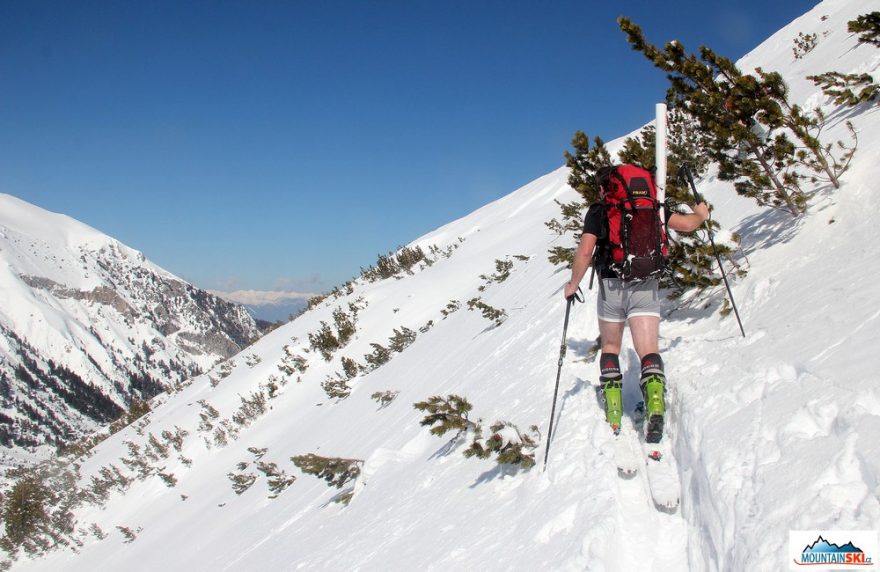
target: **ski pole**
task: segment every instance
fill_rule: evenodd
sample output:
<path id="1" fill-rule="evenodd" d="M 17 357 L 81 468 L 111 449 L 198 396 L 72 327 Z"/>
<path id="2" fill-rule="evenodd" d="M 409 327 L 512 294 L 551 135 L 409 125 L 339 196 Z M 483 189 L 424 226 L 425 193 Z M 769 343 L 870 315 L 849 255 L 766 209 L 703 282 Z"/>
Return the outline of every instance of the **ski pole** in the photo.
<path id="1" fill-rule="evenodd" d="M 558 362 L 558 368 L 550 419 L 547 437 L 547 443 L 546 447 L 543 468 L 544 472 L 546 469 L 552 435 L 553 423 L 562 368 L 563 363 L 567 348 L 567 330 L 571 307 L 575 301 L 584 302 L 582 291 L 578 288 L 581 295 L 575 294 L 567 298 L 562 340 L 560 348 L 560 354 Z"/>
<path id="2" fill-rule="evenodd" d="M 709 224 L 706 224 L 705 227 L 708 233 L 709 239 L 719 268 L 741 332 L 743 337 L 746 337 L 741 319 L 724 269 L 714 241 L 714 235 Z M 685 176 L 687 182 L 690 186 L 697 204 L 704 201 L 697 191 L 689 165 L 687 163 L 683 163 L 680 168 L 680 172 Z"/>

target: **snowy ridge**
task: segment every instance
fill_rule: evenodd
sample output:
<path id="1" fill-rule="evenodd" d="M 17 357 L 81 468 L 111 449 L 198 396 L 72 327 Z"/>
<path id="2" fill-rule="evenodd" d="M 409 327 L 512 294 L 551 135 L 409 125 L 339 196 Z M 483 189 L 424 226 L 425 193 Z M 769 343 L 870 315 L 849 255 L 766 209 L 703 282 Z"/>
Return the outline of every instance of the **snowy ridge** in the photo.
<path id="1" fill-rule="evenodd" d="M 104 468 L 115 466 L 130 477 L 131 446 L 147 451 L 151 436 L 186 431 L 179 450 L 169 450 L 147 477 L 110 490 L 107 501 L 76 509 L 78 551 L 58 550 L 33 561 L 22 555 L 13 568 L 24 570 L 312 570 L 656 570 L 778 570 L 786 568 L 789 529 L 880 529 L 880 391 L 869 357 L 880 341 L 880 298 L 876 260 L 880 250 L 871 219 L 880 202 L 873 188 L 880 151 L 880 116 L 876 105 L 846 110 L 832 106 L 803 76 L 832 70 L 876 72 L 879 51 L 845 34 L 846 21 L 880 6 L 875 2 L 827 0 L 761 45 L 740 63 L 781 71 L 792 88 L 791 100 L 821 102 L 830 121 L 823 140 L 846 139 L 845 119 L 859 131 L 859 150 L 839 192 L 819 187 L 809 212 L 800 222 L 737 197 L 729 185 L 711 178 L 698 183 L 725 228 L 741 233 L 750 274 L 733 285 L 748 336 L 743 340 L 733 320 L 716 313 L 725 293 L 719 289 L 704 300 L 668 305 L 660 340 L 670 382 L 668 441 L 677 459 L 683 487 L 678 511 L 657 511 L 643 478 L 619 479 L 612 455 L 614 443 L 596 400 L 597 366 L 584 358 L 597 335 L 594 293 L 573 309 L 548 472 L 504 470 L 490 460 L 464 459 L 462 443 L 430 435 L 412 404 L 433 395 L 462 394 L 474 405 L 471 420 L 508 420 L 523 430 L 536 423 L 546 435 L 565 306 L 560 292 L 569 272 L 550 266 L 545 253 L 561 241 L 542 224 L 559 213 L 553 199 L 574 200 L 562 168 L 413 243 L 450 253 L 407 274 L 373 283 L 356 282 L 352 293 L 333 298 L 261 339 L 235 358 L 226 378 L 213 371 L 165 399 L 145 419 L 107 439 L 79 467 L 82 488 Z M 351 394 L 345 400 L 329 399 L 320 384 L 341 370 L 343 356 L 364 364 L 366 355 L 404 326 L 418 333 L 414 341 L 384 365 L 350 380 Z M 362 461 L 359 477 L 339 490 L 298 470 L 289 458 L 309 453 Z M 359 305 L 355 336 L 328 361 L 309 349 L 308 337 L 350 304 Z M 240 425 L 224 446 L 215 439 L 217 430 L 256 393 L 268 394 L 264 412 Z M 637 355 L 626 346 L 621 355 L 627 409 L 637 402 Z M 275 496 L 255 454 L 297 480 Z M 819 34 L 819 43 L 802 61 L 792 58 L 792 41 L 798 32 Z M 467 301 L 477 297 L 508 315 L 500 326 L 467 308 Z M 307 370 L 285 374 L 279 369 L 291 354 L 304 358 Z M 514 263 L 506 281 L 490 281 L 497 259 Z M 237 495 L 229 476 L 254 475 L 251 486 Z M 383 408 L 370 395 L 399 390 L 395 400 Z M 354 494 L 349 505 L 332 502 L 341 492 Z M 453 300 L 461 308 L 443 316 Z M 173 487 L 159 473 L 175 477 Z"/>
<path id="2" fill-rule="evenodd" d="M 241 308 L 196 289 L 151 263 L 140 253 L 86 225 L 60 214 L 51 213 L 8 195 L 0 194 L 0 401 L 0 442 L 3 446 L 3 463 L 46 453 L 43 446 L 68 442 L 91 432 L 122 414 L 132 398 L 147 399 L 215 365 L 218 361 L 237 352 L 258 334 L 251 317 Z"/>

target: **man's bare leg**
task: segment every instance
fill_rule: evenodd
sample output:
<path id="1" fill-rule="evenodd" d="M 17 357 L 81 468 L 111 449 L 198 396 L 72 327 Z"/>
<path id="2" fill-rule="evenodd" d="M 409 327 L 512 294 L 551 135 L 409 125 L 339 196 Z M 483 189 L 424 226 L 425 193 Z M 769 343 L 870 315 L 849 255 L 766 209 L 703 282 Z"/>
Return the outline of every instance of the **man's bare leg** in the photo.
<path id="1" fill-rule="evenodd" d="M 636 316 L 629 319 L 629 326 L 635 351 L 638 355 L 640 360 L 650 353 L 659 354 L 659 347 L 658 343 L 660 318 L 653 316 Z M 602 331 L 600 322 L 600 332 Z"/>

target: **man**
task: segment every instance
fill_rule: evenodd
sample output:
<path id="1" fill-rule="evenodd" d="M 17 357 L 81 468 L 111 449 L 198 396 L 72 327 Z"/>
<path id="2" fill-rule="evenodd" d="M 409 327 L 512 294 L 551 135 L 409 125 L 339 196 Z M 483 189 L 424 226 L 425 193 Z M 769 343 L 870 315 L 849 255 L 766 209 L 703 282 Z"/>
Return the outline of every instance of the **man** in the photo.
<path id="1" fill-rule="evenodd" d="M 601 389 L 606 409 L 606 418 L 615 433 L 619 431 L 622 414 L 622 374 L 618 360 L 625 327 L 628 321 L 634 348 L 641 361 L 641 388 L 646 410 L 646 441 L 659 443 L 663 429 L 665 381 L 663 365 L 658 346 L 660 315 L 660 304 L 657 278 L 635 281 L 622 281 L 609 267 L 597 267 L 600 277 L 599 294 L 597 303 L 599 329 L 601 342 L 600 375 Z M 593 261 L 593 254 L 598 244 L 600 252 L 607 242 L 603 230 L 606 226 L 604 205 L 598 203 L 591 206 L 585 217 L 584 230 L 574 260 L 571 277 L 564 289 L 566 300 L 574 295 L 581 281 Z M 709 216 L 708 206 L 703 201 L 692 208 L 692 214 L 683 214 L 664 209 L 668 228 L 681 232 L 691 232 L 698 229 Z"/>

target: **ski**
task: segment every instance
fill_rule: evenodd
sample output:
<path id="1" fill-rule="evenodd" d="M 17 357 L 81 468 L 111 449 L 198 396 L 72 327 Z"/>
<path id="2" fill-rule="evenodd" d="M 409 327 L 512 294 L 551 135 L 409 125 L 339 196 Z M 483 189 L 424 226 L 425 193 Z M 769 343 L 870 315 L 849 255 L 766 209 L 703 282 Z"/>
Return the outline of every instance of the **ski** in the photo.
<path id="1" fill-rule="evenodd" d="M 639 462 L 638 456 L 634 452 L 631 443 L 631 439 L 622 430 L 614 435 L 613 440 L 613 451 L 615 463 L 617 467 L 619 476 L 626 478 L 630 478 L 638 472 Z"/>
<path id="2" fill-rule="evenodd" d="M 672 511 L 679 507 L 681 487 L 677 463 L 669 445 L 668 438 L 655 443 L 647 442 L 643 430 L 639 436 L 645 470 L 652 498 L 657 508 L 667 511 Z M 640 404 L 636 409 L 636 419 L 643 418 L 644 405 Z"/>

